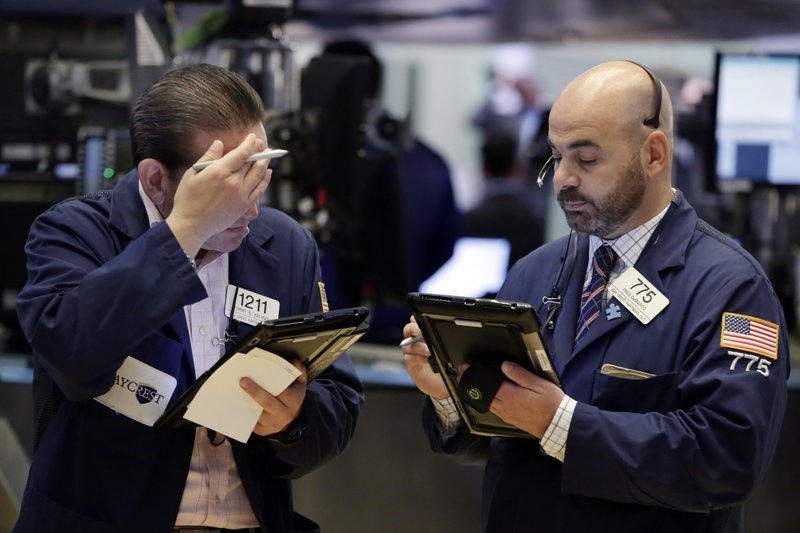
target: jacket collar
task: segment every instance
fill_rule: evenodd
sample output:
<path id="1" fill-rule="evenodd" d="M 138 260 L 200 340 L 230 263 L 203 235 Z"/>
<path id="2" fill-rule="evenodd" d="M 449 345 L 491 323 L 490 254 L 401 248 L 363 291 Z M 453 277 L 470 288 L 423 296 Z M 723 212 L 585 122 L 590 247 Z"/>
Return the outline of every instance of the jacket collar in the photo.
<path id="1" fill-rule="evenodd" d="M 137 237 L 146 231 L 149 227 L 147 213 L 139 194 L 139 179 L 138 172 L 134 169 L 123 177 L 111 193 L 111 203 L 110 224 L 132 239 Z"/>

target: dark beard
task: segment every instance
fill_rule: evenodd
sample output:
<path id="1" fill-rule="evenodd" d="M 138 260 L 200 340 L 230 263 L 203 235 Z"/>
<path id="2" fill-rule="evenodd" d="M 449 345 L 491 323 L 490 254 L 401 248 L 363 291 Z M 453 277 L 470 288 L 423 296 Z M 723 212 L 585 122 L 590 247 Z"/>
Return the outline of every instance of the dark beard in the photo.
<path id="1" fill-rule="evenodd" d="M 646 179 L 644 171 L 638 161 L 636 153 L 625 172 L 625 176 L 603 199 L 592 201 L 585 197 L 575 188 L 562 189 L 557 196 L 557 200 L 565 214 L 568 224 L 572 229 L 605 238 L 615 235 L 617 231 L 631 216 L 640 206 L 646 187 Z M 564 207 L 565 202 L 586 202 L 588 211 L 574 212 L 567 211 Z"/>

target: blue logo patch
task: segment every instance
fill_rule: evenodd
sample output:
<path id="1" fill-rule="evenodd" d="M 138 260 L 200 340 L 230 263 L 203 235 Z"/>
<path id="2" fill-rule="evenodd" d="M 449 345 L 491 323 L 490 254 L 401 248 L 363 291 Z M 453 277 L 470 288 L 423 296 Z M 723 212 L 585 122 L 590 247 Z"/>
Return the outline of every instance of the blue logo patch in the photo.
<path id="1" fill-rule="evenodd" d="M 135 395 L 137 399 L 140 404 L 144 404 L 152 402 L 158 396 L 157 390 L 153 387 L 146 384 L 140 383 L 136 391 Z"/>

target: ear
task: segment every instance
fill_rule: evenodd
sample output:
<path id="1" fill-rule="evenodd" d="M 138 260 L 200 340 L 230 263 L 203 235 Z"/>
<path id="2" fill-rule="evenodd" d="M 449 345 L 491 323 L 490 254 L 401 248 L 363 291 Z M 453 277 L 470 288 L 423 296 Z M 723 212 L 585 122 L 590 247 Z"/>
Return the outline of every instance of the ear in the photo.
<path id="1" fill-rule="evenodd" d="M 650 133 L 647 138 L 645 145 L 645 171 L 651 176 L 662 174 L 665 170 L 670 168 L 671 153 L 669 141 L 667 137 L 662 131 L 657 130 Z"/>
<path id="2" fill-rule="evenodd" d="M 165 166 L 155 159 L 149 158 L 141 161 L 137 167 L 139 178 L 145 192 L 152 202 L 159 207 L 163 207 L 168 198 L 168 187 L 169 174 Z"/>

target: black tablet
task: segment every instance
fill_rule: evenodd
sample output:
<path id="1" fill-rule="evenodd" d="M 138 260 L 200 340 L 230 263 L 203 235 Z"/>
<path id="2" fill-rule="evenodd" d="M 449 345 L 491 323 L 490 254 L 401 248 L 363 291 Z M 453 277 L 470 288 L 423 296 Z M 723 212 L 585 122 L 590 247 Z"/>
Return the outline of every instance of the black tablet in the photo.
<path id="1" fill-rule="evenodd" d="M 183 393 L 179 399 L 156 420 L 154 427 L 175 427 L 195 425 L 183 417 L 189 404 L 208 378 L 229 359 L 237 353 L 246 353 L 257 347 L 281 356 L 289 360 L 296 358 L 304 362 L 309 381 L 317 377 L 362 336 L 368 329 L 367 317 L 370 311 L 365 307 L 355 307 L 331 311 L 284 317 L 263 322 L 255 327 L 208 370 L 199 377 L 192 386 Z"/>
<path id="2" fill-rule="evenodd" d="M 560 386 L 558 376 L 540 336 L 540 324 L 534 307 L 526 303 L 489 299 L 422 293 L 409 293 L 407 299 L 432 355 L 430 364 L 441 374 L 462 419 L 472 433 L 491 436 L 533 437 L 528 433 L 506 423 L 487 409 L 503 378 L 499 368 L 503 361 L 509 360 Z M 463 379 L 458 378 L 463 373 Z"/>

